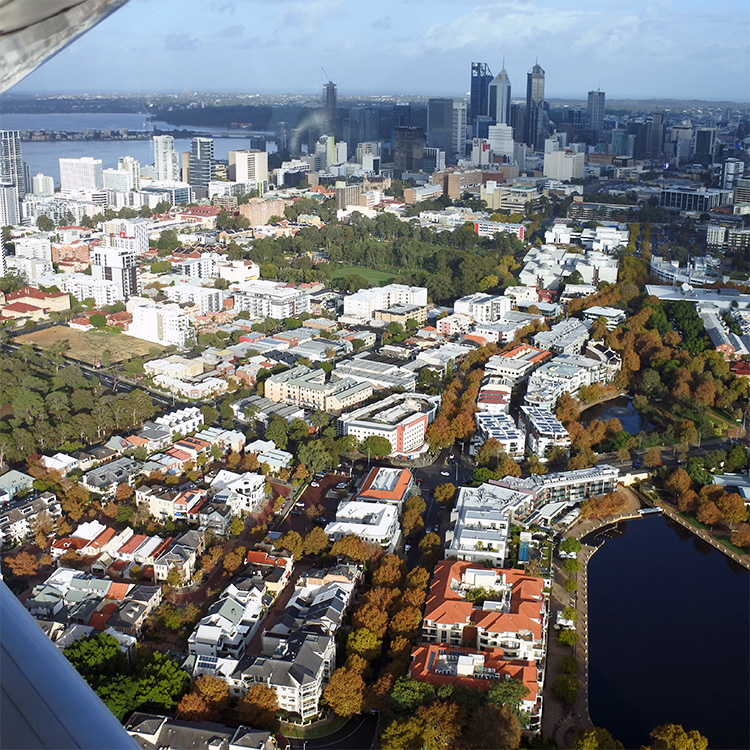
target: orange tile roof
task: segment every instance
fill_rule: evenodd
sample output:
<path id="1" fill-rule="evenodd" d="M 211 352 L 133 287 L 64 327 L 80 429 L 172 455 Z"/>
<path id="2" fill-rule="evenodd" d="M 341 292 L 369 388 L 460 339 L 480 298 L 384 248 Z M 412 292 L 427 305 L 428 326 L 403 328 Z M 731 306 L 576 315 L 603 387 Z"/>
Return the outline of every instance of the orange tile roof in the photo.
<path id="1" fill-rule="evenodd" d="M 485 667 L 493 669 L 500 678 L 509 677 L 517 679 L 524 683 L 529 691 L 525 700 L 536 701 L 539 690 L 536 666 L 534 662 L 515 660 L 503 660 L 503 649 L 488 649 L 480 652 L 475 648 L 459 647 L 445 644 L 423 643 L 413 648 L 411 656 L 410 676 L 414 679 L 426 682 L 436 687 L 445 684 L 461 684 L 467 687 L 489 690 L 496 684 L 496 680 L 486 680 L 478 677 L 438 674 L 433 670 L 442 651 L 448 651 L 467 655 L 481 653 L 485 656 Z"/>
<path id="2" fill-rule="evenodd" d="M 91 546 L 96 546 L 100 549 L 115 536 L 116 530 L 111 527 L 107 527 L 104 531 L 91 542 Z"/>
<path id="3" fill-rule="evenodd" d="M 90 618 L 89 625 L 95 629 L 95 630 L 102 631 L 106 629 L 108 621 L 112 614 L 117 610 L 117 606 L 114 602 L 110 602 L 103 607 L 101 611 L 94 612 Z"/>
<path id="4" fill-rule="evenodd" d="M 530 631 L 537 640 L 542 637 L 543 595 L 543 579 L 525 575 L 522 571 L 506 569 L 492 569 L 505 575 L 506 583 L 511 586 L 510 613 L 476 608 L 451 586 L 452 580 L 461 581 L 465 570 L 480 568 L 476 563 L 465 561 L 441 561 L 436 566 L 426 603 L 424 619 L 438 623 L 449 624 L 474 625 L 491 633 Z"/>
<path id="5" fill-rule="evenodd" d="M 152 559 L 156 560 L 160 556 L 171 546 L 173 539 L 174 538 L 170 536 L 165 539 L 151 554 Z M 142 569 L 142 571 L 145 570 L 145 565 Z"/>
<path id="6" fill-rule="evenodd" d="M 129 554 L 134 552 L 148 537 L 144 534 L 134 534 L 118 551 L 119 553 L 124 554 Z"/>
<path id="7" fill-rule="evenodd" d="M 64 537 L 66 538 L 57 539 L 52 542 L 51 547 L 55 549 L 61 549 L 65 550 L 70 549 L 79 550 L 88 545 L 89 540 L 72 537 Z"/>
<path id="8" fill-rule="evenodd" d="M 272 565 L 286 568 L 289 562 L 287 558 L 272 556 L 265 552 L 254 550 L 247 551 L 246 561 L 248 563 Z"/>
<path id="9" fill-rule="evenodd" d="M 130 588 L 130 584 L 118 582 L 112 582 L 107 594 L 107 598 L 121 601 L 125 599 Z"/>
<path id="10" fill-rule="evenodd" d="M 382 470 L 381 467 L 375 467 L 370 472 L 363 483 L 361 488 L 357 495 L 368 499 L 401 500 L 406 492 L 412 480 L 412 473 L 407 469 L 401 469 L 397 480 L 392 490 L 371 488 L 377 477 L 378 473 Z M 394 470 L 389 467 L 388 471 Z"/>

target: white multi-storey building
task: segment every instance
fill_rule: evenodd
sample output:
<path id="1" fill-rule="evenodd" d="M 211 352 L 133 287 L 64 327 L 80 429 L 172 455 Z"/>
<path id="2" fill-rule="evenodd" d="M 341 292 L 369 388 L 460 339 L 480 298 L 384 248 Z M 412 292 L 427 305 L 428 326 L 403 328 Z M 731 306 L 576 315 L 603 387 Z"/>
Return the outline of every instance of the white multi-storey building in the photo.
<path id="1" fill-rule="evenodd" d="M 204 315 L 211 312 L 218 312 L 223 310 L 223 303 L 224 295 L 222 291 L 214 288 L 200 286 L 196 284 L 185 284 L 172 287 L 166 287 L 163 291 L 166 296 L 171 300 L 180 303 L 193 303 L 197 305 L 199 309 L 199 314 Z"/>
<path id="2" fill-rule="evenodd" d="M 96 247 L 93 253 L 93 263 L 91 267 L 91 279 L 112 282 L 116 288 L 116 299 L 124 301 L 132 296 L 140 294 L 141 290 L 140 272 L 137 254 L 131 250 L 114 247 Z"/>
<path id="3" fill-rule="evenodd" d="M 539 406 L 548 409 L 554 409 L 556 402 L 564 392 L 575 396 L 581 387 L 597 382 L 606 383 L 612 379 L 612 370 L 603 359 L 597 360 L 577 354 L 563 354 L 538 369 L 529 377 L 525 402 L 528 406 Z"/>
<path id="4" fill-rule="evenodd" d="M 32 178 L 32 191 L 34 195 L 41 196 L 50 196 L 54 194 L 54 180 L 53 178 L 42 173 L 39 173 Z"/>
<path id="5" fill-rule="evenodd" d="M 162 135 L 153 137 L 154 155 L 154 164 L 157 174 L 158 180 L 175 181 L 180 180 L 180 172 L 179 168 L 178 157 L 174 147 L 174 140 L 172 136 L 166 135 Z"/>
<path id="6" fill-rule="evenodd" d="M 97 307 L 108 306 L 122 299 L 119 293 L 117 284 L 113 281 L 101 278 L 97 279 L 85 274 L 65 274 L 62 283 L 62 289 L 80 301 L 88 299 L 93 299 Z"/>
<path id="7" fill-rule="evenodd" d="M 175 346 L 179 348 L 184 348 L 190 335 L 190 324 L 188 314 L 176 304 L 142 304 L 132 309 L 133 319 L 126 334 L 165 346 Z"/>
<path id="8" fill-rule="evenodd" d="M 133 189 L 133 179 L 131 171 L 109 168 L 102 170 L 102 185 L 103 189 L 117 192 L 126 193 Z"/>
<path id="9" fill-rule="evenodd" d="M 70 157 L 64 157 L 59 159 L 61 186 L 62 192 L 73 192 L 97 190 L 102 189 L 102 160 L 89 157 L 74 158 Z"/>
<path id="10" fill-rule="evenodd" d="M 241 183 L 255 182 L 261 195 L 268 189 L 268 152 L 252 149 L 228 151 L 229 173 L 229 179 Z"/>
<path id="11" fill-rule="evenodd" d="M 140 163 L 134 158 L 130 156 L 125 156 L 118 159 L 118 170 L 130 172 L 133 190 L 141 190 L 141 170 Z"/>
<path id="12" fill-rule="evenodd" d="M 540 460 L 545 461 L 550 448 L 555 447 L 568 448 L 571 442 L 568 431 L 549 409 L 535 406 L 522 406 L 520 410 L 519 423 L 526 432 L 527 448 L 529 452 L 537 456 Z"/>
<path id="13" fill-rule="evenodd" d="M 151 229 L 151 223 L 148 219 L 138 218 L 136 219 L 117 219 L 105 222 L 102 228 L 102 239 L 105 246 L 131 251 L 142 256 L 149 248 L 149 236 Z"/>
<path id="14" fill-rule="evenodd" d="M 19 223 L 19 207 L 17 186 L 9 183 L 0 182 L 0 223 L 3 226 L 11 226 Z"/>
<path id="15" fill-rule="evenodd" d="M 423 307 L 427 304 L 427 289 L 422 287 L 414 287 L 398 284 L 390 284 L 386 286 L 361 290 L 344 298 L 344 315 L 365 319 L 369 319 L 373 317 L 375 310 L 391 308 L 395 305 L 411 305 Z"/>
<path id="16" fill-rule="evenodd" d="M 310 294 L 294 286 L 278 282 L 262 280 L 254 280 L 237 285 L 234 296 L 236 309 L 240 312 L 245 311 L 249 312 L 252 318 L 265 318 L 269 317 L 280 320 L 290 317 L 294 317 L 310 311 Z"/>
<path id="17" fill-rule="evenodd" d="M 467 315 L 477 323 L 490 323 L 498 320 L 511 310 L 511 301 L 508 297 L 478 292 L 456 300 L 454 304 L 454 313 Z"/>
<path id="18" fill-rule="evenodd" d="M 575 318 L 569 318 L 554 325 L 547 331 L 541 331 L 534 335 L 533 340 L 534 345 L 556 354 L 578 354 L 583 350 L 590 335 L 591 323 Z"/>
<path id="19" fill-rule="evenodd" d="M 522 429 L 518 428 L 509 414 L 493 414 L 486 412 L 476 412 L 475 417 L 477 428 L 477 434 L 473 445 L 474 449 L 491 438 L 497 440 L 502 450 L 511 457 L 517 459 L 523 457 L 525 448 L 525 434 Z"/>
<path id="20" fill-rule="evenodd" d="M 15 256 L 20 257 L 29 258 L 50 263 L 52 262 L 51 247 L 50 239 L 45 235 L 26 235 L 15 240 Z"/>
<path id="21" fill-rule="evenodd" d="M 398 519 L 398 509 L 390 504 L 352 501 L 340 504 L 336 513 L 335 520 L 326 525 L 325 532 L 331 540 L 335 541 L 346 536 L 353 534 L 366 542 L 377 544 L 386 549 L 388 553 L 393 552 L 400 539 L 400 531 Z"/>

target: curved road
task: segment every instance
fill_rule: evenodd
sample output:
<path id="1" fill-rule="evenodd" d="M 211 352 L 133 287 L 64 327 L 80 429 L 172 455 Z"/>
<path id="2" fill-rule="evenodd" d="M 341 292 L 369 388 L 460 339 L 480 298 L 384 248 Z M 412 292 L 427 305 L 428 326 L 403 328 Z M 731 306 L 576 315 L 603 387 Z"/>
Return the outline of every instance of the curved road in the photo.
<path id="1" fill-rule="evenodd" d="M 366 714 L 352 717 L 343 727 L 331 734 L 323 737 L 307 739 L 290 739 L 289 750 L 369 750 L 374 744 L 378 721 L 377 716 Z"/>

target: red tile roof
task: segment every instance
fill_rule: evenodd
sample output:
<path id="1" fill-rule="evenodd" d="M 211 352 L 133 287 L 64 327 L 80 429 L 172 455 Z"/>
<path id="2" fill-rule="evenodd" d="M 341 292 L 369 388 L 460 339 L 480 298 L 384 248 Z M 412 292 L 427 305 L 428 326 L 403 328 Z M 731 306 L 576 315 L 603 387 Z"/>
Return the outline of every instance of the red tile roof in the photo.
<path id="1" fill-rule="evenodd" d="M 102 631 L 106 629 L 108 621 L 113 613 L 117 610 L 117 606 L 114 602 L 110 602 L 103 607 L 101 611 L 94 612 L 90 618 L 89 625 L 95 629 L 95 630 Z"/>
<path id="2" fill-rule="evenodd" d="M 148 537 L 144 534 L 134 534 L 117 552 L 121 554 L 132 554 Z"/>
<path id="3" fill-rule="evenodd" d="M 130 588 L 130 584 L 119 582 L 112 582 L 107 594 L 107 598 L 121 601 L 125 599 Z"/>
<path id="4" fill-rule="evenodd" d="M 375 467 L 369 472 L 358 493 L 358 497 L 375 500 L 381 499 L 384 500 L 397 501 L 402 499 L 412 479 L 411 472 L 407 469 L 396 470 L 400 472 L 397 480 L 392 490 L 372 488 L 379 472 L 383 470 L 381 467 Z M 390 472 L 395 470 L 390 468 L 385 470 Z"/>

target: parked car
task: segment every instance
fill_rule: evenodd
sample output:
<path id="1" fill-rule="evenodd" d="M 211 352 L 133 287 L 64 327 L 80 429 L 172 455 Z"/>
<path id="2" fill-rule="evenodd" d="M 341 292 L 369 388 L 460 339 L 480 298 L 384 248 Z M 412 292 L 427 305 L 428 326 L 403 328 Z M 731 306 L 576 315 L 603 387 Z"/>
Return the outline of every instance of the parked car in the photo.
<path id="1" fill-rule="evenodd" d="M 450 476 L 450 472 L 446 471 L 442 471 L 439 473 L 443 476 Z"/>
<path id="2" fill-rule="evenodd" d="M 311 481 L 311 486 L 314 487 L 320 487 L 320 484 L 317 482 L 313 481 L 312 483 Z"/>

